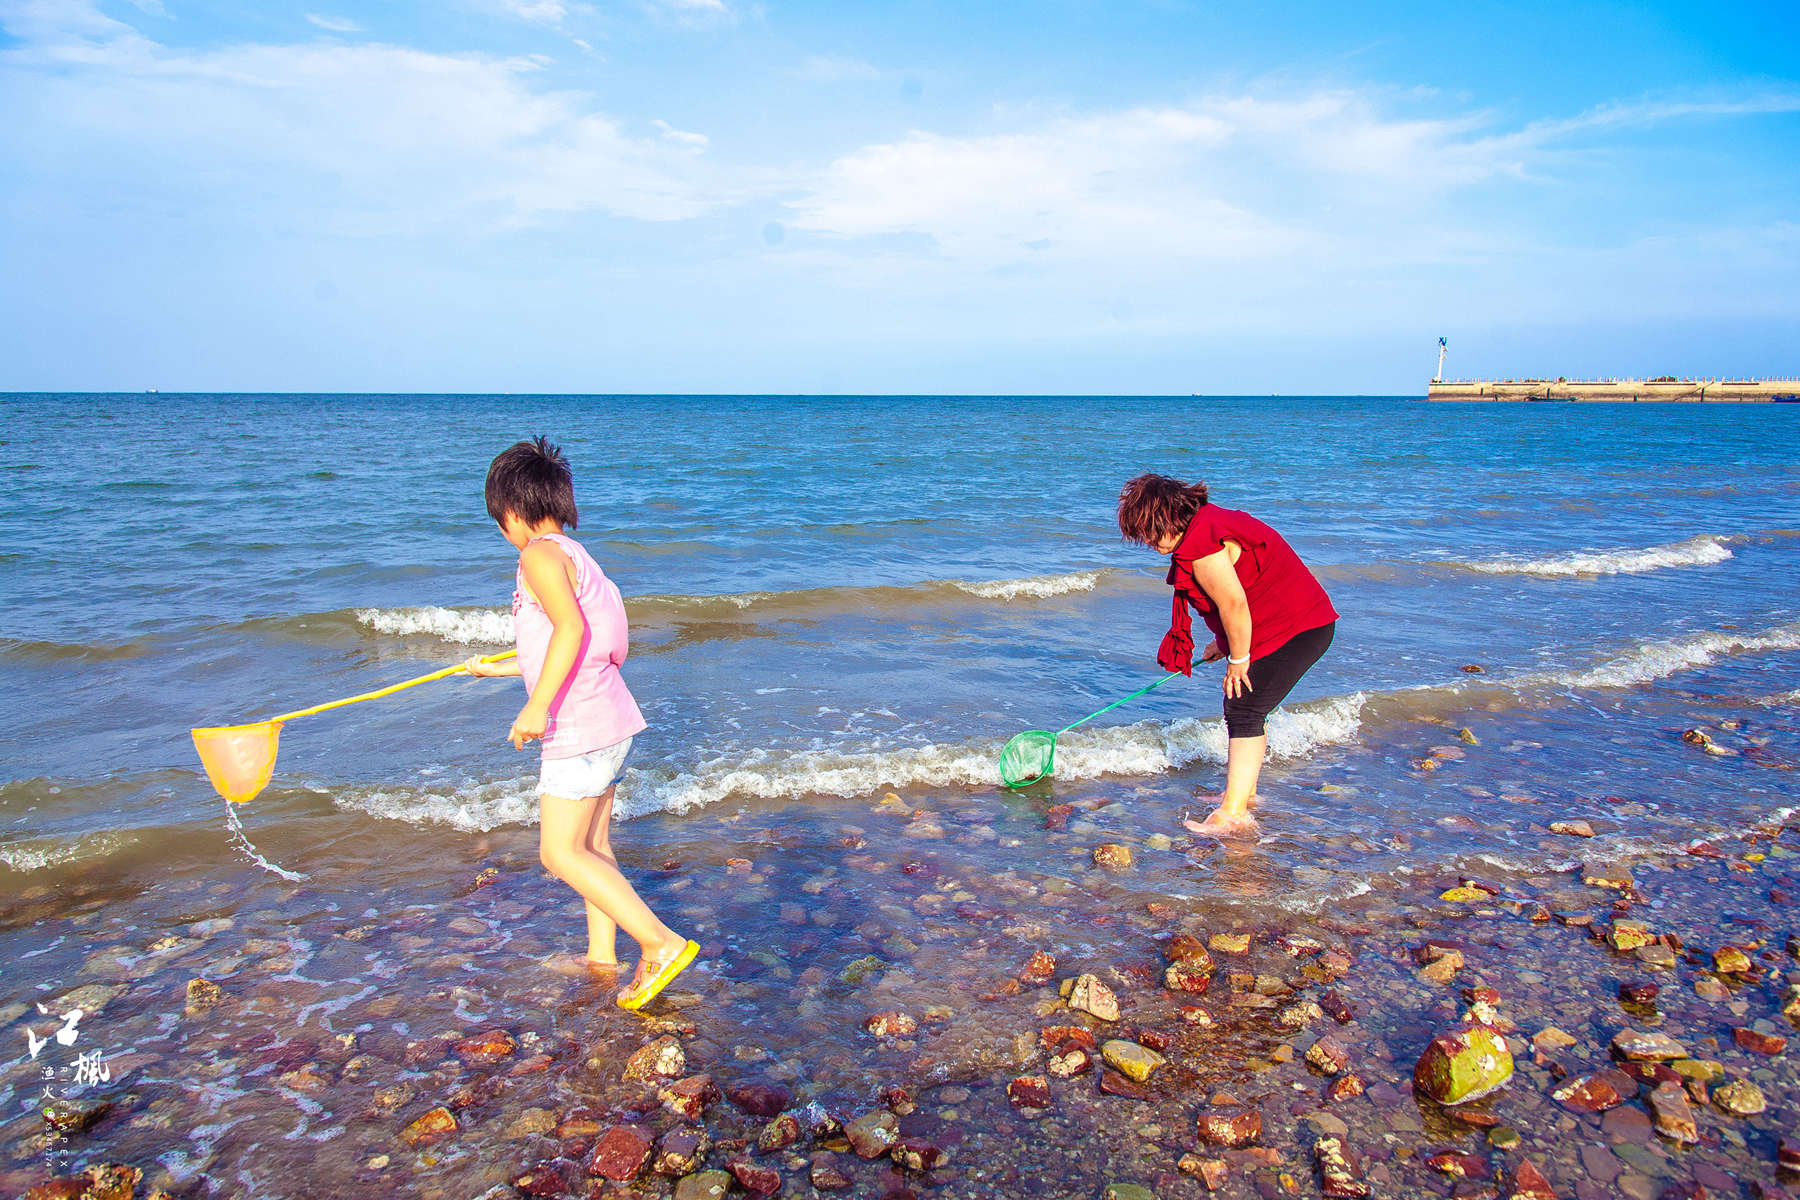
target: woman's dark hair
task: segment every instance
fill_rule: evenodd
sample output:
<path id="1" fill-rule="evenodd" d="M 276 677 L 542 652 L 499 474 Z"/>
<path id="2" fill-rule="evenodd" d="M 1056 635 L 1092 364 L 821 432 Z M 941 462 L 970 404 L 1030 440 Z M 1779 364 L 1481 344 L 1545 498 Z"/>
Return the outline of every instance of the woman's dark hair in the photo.
<path id="1" fill-rule="evenodd" d="M 509 512 L 528 525 L 535 525 L 547 518 L 553 518 L 568 529 L 577 528 L 577 510 L 574 498 L 571 469 L 560 449 L 542 435 L 535 439 L 516 443 L 493 459 L 486 478 L 485 495 L 487 511 L 498 524 Z"/>
<path id="2" fill-rule="evenodd" d="M 1118 526 L 1125 539 L 1154 548 L 1157 542 L 1171 535 L 1181 536 L 1195 513 L 1208 502 L 1208 487 L 1203 481 L 1189 486 L 1173 478 L 1156 474 L 1143 474 L 1128 481 L 1121 491 L 1117 514 Z"/>

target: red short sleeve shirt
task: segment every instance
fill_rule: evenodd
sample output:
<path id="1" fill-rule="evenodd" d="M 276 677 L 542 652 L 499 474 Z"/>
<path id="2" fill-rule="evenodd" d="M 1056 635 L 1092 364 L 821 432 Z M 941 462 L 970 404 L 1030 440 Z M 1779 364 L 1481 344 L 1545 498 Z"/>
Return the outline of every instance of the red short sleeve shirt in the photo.
<path id="1" fill-rule="evenodd" d="M 1173 555 L 1168 581 L 1181 590 L 1223 647 L 1228 643 L 1217 607 L 1198 585 L 1191 574 L 1194 561 L 1221 550 L 1227 540 L 1242 548 L 1234 569 L 1248 599 L 1252 626 L 1251 658 L 1260 658 L 1276 650 L 1298 634 L 1336 621 L 1339 617 L 1323 587 L 1279 532 L 1246 513 L 1206 503 L 1196 512 Z"/>

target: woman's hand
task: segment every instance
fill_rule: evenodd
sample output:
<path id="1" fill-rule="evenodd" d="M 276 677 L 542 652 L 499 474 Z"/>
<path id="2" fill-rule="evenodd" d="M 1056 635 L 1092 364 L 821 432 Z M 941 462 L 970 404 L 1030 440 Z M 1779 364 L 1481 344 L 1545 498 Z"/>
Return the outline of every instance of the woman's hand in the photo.
<path id="1" fill-rule="evenodd" d="M 461 665 L 464 671 L 473 676 L 487 678 L 495 677 L 497 673 L 492 670 L 492 664 L 487 663 L 482 655 L 474 655 L 465 660 Z"/>
<path id="2" fill-rule="evenodd" d="M 1208 645 L 1200 656 L 1200 661 L 1209 663 L 1217 661 L 1227 656 L 1216 637 Z"/>
<path id="3" fill-rule="evenodd" d="M 522 750 L 530 741 L 542 738 L 547 727 L 548 713 L 546 708 L 541 708 L 529 700 L 515 719 L 507 736 L 516 749 Z"/>
<path id="4" fill-rule="evenodd" d="M 1227 698 L 1236 698 L 1254 690 L 1249 680 L 1249 663 L 1228 663 L 1222 683 L 1224 694 Z"/>

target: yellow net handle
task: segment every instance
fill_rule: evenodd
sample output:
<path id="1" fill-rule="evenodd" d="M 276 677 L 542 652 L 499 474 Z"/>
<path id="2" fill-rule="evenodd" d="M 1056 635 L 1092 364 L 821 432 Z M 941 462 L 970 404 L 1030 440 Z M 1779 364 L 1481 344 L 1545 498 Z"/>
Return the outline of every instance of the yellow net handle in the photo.
<path id="1" fill-rule="evenodd" d="M 343 706 L 387 696 L 405 689 L 444 678 L 465 671 L 466 666 L 459 664 L 452 667 L 446 668 L 374 691 L 283 714 L 269 719 L 269 723 L 279 724 L 291 719 L 315 714 Z M 506 660 L 517 656 L 515 650 L 482 657 L 481 662 L 490 663 Z"/>

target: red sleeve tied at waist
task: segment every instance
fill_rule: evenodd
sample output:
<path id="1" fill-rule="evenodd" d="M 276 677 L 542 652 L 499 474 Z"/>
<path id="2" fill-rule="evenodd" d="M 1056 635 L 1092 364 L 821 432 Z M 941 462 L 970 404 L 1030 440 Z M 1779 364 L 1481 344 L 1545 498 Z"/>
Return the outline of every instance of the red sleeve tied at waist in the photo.
<path id="1" fill-rule="evenodd" d="M 1237 544 L 1241 552 L 1233 568 L 1244 588 L 1252 622 L 1251 658 L 1260 658 L 1276 650 L 1298 633 L 1336 621 L 1338 616 L 1322 586 L 1278 532 L 1245 513 L 1208 504 L 1196 511 L 1173 553 L 1166 581 L 1174 588 L 1170 628 L 1159 648 L 1157 660 L 1164 669 L 1191 675 L 1194 647 L 1189 606 L 1200 613 L 1222 648 L 1228 644 L 1218 608 L 1193 577 L 1194 562 L 1222 549 L 1226 540 Z"/>

